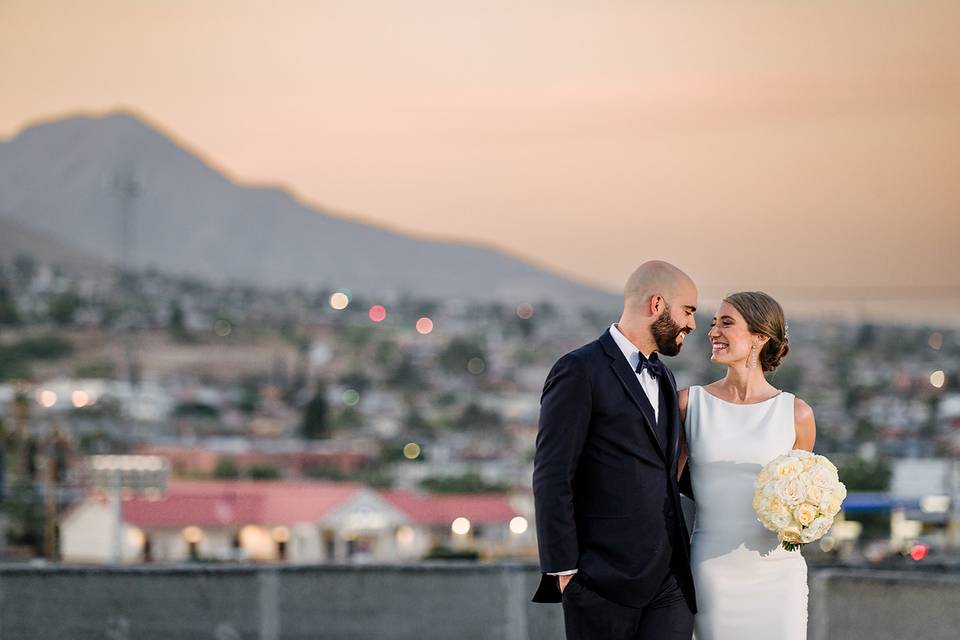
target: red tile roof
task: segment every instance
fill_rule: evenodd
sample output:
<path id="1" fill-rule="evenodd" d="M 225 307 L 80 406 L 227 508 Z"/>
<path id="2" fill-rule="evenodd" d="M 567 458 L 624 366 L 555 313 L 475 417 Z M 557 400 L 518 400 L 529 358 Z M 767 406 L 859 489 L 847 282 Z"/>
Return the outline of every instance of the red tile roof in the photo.
<path id="1" fill-rule="evenodd" d="M 362 489 L 363 485 L 353 483 L 262 481 L 171 481 L 163 498 L 157 501 L 139 497 L 123 502 L 124 520 L 137 526 L 153 528 L 174 528 L 191 525 L 221 527 L 251 524 L 274 525 L 317 521 Z"/>
<path id="2" fill-rule="evenodd" d="M 503 494 L 420 494 L 404 491 L 381 491 L 380 495 L 419 524 L 438 525 L 449 526 L 456 517 L 466 517 L 472 524 L 489 524 L 509 522 L 517 513 Z"/>
<path id="3" fill-rule="evenodd" d="M 159 501 L 138 497 L 123 502 L 124 521 L 140 527 L 157 529 L 186 527 L 190 525 L 217 528 L 242 526 L 249 524 L 268 526 L 288 525 L 300 522 L 317 522 L 366 487 L 358 483 L 271 481 L 189 481 L 175 480 L 170 482 L 166 494 Z M 517 514 L 503 494 L 449 494 L 431 495 L 398 490 L 377 492 L 381 498 L 417 524 L 449 526 L 456 517 L 465 517 L 475 524 L 506 523 Z"/>

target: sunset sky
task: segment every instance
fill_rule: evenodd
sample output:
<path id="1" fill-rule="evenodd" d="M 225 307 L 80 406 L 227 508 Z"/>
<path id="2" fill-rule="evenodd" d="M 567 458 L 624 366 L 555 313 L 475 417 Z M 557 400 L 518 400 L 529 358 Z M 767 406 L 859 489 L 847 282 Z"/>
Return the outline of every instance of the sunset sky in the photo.
<path id="1" fill-rule="evenodd" d="M 241 182 L 283 184 L 303 198 L 344 215 L 428 237 L 463 239 L 493 245 L 566 275 L 614 290 L 641 259 L 663 257 L 690 271 L 709 298 L 731 290 L 759 288 L 806 305 L 855 296 L 908 308 L 919 300 L 928 314 L 938 302 L 960 314 L 960 2 L 618 2 L 292 1 L 107 0 L 72 3 L 41 0 L 0 0 L 0 136 L 9 137 L 31 122 L 77 113 L 132 108 Z"/>

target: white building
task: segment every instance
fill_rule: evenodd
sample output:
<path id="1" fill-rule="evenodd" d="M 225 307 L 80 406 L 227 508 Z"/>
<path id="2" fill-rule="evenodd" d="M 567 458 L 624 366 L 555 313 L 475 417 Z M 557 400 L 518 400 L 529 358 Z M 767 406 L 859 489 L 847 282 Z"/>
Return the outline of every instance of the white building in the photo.
<path id="1" fill-rule="evenodd" d="M 361 484 L 324 482 L 172 481 L 164 497 L 138 497 L 122 501 L 122 549 L 125 563 L 198 559 L 273 561 L 299 563 L 363 561 L 391 562 L 420 559 L 434 546 L 475 549 L 488 554 L 512 553 L 534 544 L 531 530 L 503 495 L 428 496 L 404 491 L 379 492 Z M 91 494 L 61 518 L 61 552 L 64 562 L 101 563 L 111 561 L 116 524 L 111 507 L 105 496 Z"/>

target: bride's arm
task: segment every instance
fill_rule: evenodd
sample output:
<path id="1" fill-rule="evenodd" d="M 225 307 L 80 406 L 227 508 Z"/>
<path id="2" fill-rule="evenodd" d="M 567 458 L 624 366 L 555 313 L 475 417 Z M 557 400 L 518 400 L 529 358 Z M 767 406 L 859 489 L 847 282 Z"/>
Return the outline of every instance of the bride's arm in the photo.
<path id="1" fill-rule="evenodd" d="M 795 398 L 795 409 L 794 407 L 796 439 L 792 448 L 813 451 L 816 437 L 816 430 L 814 414 L 810 406 L 805 402 L 799 398 Z"/>
<path id="2" fill-rule="evenodd" d="M 678 481 L 682 477 L 685 466 L 688 459 L 688 451 L 684 428 L 688 397 L 689 388 L 683 388 L 678 393 L 678 402 L 680 417 L 680 452 L 678 458 L 678 464 L 677 477 Z"/>

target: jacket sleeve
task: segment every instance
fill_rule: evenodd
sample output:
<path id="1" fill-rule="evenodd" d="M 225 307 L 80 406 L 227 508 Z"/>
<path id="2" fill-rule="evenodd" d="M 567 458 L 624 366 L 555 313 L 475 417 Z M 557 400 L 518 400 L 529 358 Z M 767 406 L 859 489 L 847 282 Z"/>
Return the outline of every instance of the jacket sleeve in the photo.
<path id="1" fill-rule="evenodd" d="M 589 379 L 583 364 L 575 355 L 567 354 L 556 363 L 548 375 L 543 390 L 533 472 L 533 485 L 537 531 L 541 570 L 546 573 L 567 571 L 578 567 L 579 552 L 573 501 L 573 480 L 589 427 L 592 404 L 592 392 Z"/>

